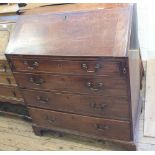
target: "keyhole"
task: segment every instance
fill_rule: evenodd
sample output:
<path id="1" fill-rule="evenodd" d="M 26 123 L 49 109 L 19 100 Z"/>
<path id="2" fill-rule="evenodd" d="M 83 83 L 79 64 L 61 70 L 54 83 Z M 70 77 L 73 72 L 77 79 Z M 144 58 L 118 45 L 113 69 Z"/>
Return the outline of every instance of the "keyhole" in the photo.
<path id="1" fill-rule="evenodd" d="M 126 70 L 127 69 L 123 68 L 123 73 L 126 74 Z"/>

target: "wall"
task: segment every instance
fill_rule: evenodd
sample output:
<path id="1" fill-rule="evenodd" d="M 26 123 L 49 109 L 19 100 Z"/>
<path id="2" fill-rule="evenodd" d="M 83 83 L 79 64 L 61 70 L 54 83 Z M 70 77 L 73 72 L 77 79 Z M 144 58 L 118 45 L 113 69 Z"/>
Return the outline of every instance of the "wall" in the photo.
<path id="1" fill-rule="evenodd" d="M 142 55 L 143 60 L 152 59 L 150 58 L 155 58 L 155 8 L 153 4 L 151 3 L 147 3 L 146 0 L 144 0 L 143 3 L 137 3 L 137 7 L 138 21 L 139 40 L 141 49 Z"/>

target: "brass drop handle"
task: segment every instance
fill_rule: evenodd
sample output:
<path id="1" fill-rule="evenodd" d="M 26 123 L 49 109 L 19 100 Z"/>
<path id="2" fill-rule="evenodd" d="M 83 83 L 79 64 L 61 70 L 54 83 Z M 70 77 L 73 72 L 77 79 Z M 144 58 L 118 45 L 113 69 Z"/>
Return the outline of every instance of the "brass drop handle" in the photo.
<path id="1" fill-rule="evenodd" d="M 50 117 L 49 119 L 49 116 L 46 116 L 46 121 L 50 124 L 51 124 L 55 123 L 56 119 L 55 117 Z"/>
<path id="2" fill-rule="evenodd" d="M 24 61 L 24 64 L 28 66 L 26 67 L 30 70 L 33 70 L 37 68 L 39 65 L 40 64 L 36 61 Z"/>
<path id="3" fill-rule="evenodd" d="M 95 125 L 95 129 L 98 130 L 104 131 L 109 129 L 110 127 L 108 125 L 96 124 Z"/>
<path id="4" fill-rule="evenodd" d="M 28 80 L 31 80 L 29 81 L 36 85 L 40 85 L 44 83 L 45 81 L 41 78 L 36 78 L 32 77 Z"/>
<path id="5" fill-rule="evenodd" d="M 90 73 L 94 73 L 98 71 L 98 69 L 102 68 L 101 67 L 101 65 L 100 64 L 96 64 L 94 68 L 94 70 L 90 70 L 88 69 L 88 65 L 86 63 L 82 63 L 84 64 L 81 64 L 81 68 L 87 72 Z"/>
<path id="6" fill-rule="evenodd" d="M 91 102 L 93 103 L 90 103 L 90 107 L 94 109 L 100 110 L 104 110 L 107 106 L 107 104 L 96 104 L 95 102 Z"/>
<path id="7" fill-rule="evenodd" d="M 89 88 L 93 91 L 98 91 L 103 87 L 103 83 L 98 83 L 95 85 L 91 82 L 87 82 L 87 87 Z"/>
<path id="8" fill-rule="evenodd" d="M 49 99 L 46 97 L 37 96 L 37 101 L 44 104 L 48 103 Z"/>

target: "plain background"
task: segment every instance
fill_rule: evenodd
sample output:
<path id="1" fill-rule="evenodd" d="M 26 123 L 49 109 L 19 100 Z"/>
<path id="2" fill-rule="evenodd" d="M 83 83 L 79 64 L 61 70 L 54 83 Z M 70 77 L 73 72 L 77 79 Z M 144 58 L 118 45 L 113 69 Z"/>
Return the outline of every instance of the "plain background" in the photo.
<path id="1" fill-rule="evenodd" d="M 148 0 L 144 0 L 141 2 L 137 2 L 137 6 L 138 20 L 138 29 L 139 39 L 142 55 L 143 60 L 154 59 L 155 57 L 155 5 L 153 3 L 149 3 Z"/>

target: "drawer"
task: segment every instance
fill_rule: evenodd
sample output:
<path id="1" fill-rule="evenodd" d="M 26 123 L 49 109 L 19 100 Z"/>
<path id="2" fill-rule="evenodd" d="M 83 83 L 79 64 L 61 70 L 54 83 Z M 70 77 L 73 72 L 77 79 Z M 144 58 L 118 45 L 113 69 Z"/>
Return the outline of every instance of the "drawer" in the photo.
<path id="1" fill-rule="evenodd" d="M 9 85 L 16 85 L 16 82 L 12 73 L 0 72 L 0 84 Z"/>
<path id="2" fill-rule="evenodd" d="M 37 59 L 18 59 L 12 58 L 11 60 L 14 66 L 15 66 L 15 70 L 13 71 L 17 71 L 40 72 L 47 72 L 59 74 L 70 74 L 95 75 L 115 76 L 120 76 L 120 68 L 121 62 L 114 61 L 100 60 L 93 61 L 81 60 L 76 61 L 76 60 L 71 61 L 67 60 L 63 60 Z"/>
<path id="3" fill-rule="evenodd" d="M 98 137 L 102 139 L 103 138 L 109 138 L 121 140 L 131 140 L 130 129 L 130 123 L 125 121 L 119 121 L 107 119 L 91 117 L 65 113 L 52 111 L 39 109 L 35 108 L 29 108 L 30 114 L 30 115 L 32 118 L 33 122 L 40 126 L 44 128 L 51 129 L 62 130 L 66 131 L 70 133 L 75 133 L 75 132 L 79 134 L 81 133 L 92 136 Z"/>
<path id="4" fill-rule="evenodd" d="M 100 95 L 93 96 L 87 95 L 82 95 L 65 93 L 49 92 L 38 91 L 22 90 L 22 93 L 27 105 L 41 108 L 54 110 L 59 111 L 74 113 L 78 114 L 85 115 L 100 117 L 116 119 L 125 120 L 129 120 L 129 107 L 128 103 L 127 98 L 111 97 L 104 97 Z"/>
<path id="5" fill-rule="evenodd" d="M 55 90 L 68 92 L 81 93 L 85 94 L 88 93 L 100 93 L 103 95 L 107 95 L 126 96 L 127 94 L 127 89 L 126 80 L 124 79 L 115 79 L 106 77 L 86 76 L 72 76 L 62 75 L 42 74 L 27 74 L 18 73 L 14 74 L 15 78 L 18 83 L 20 87 L 25 88 L 31 89 L 50 90 Z"/>
<path id="6" fill-rule="evenodd" d="M 21 98 L 22 98 L 21 95 L 21 94 L 17 86 L 12 86 L 0 85 L 0 96 L 12 97 Z"/>

